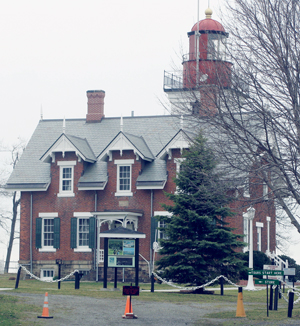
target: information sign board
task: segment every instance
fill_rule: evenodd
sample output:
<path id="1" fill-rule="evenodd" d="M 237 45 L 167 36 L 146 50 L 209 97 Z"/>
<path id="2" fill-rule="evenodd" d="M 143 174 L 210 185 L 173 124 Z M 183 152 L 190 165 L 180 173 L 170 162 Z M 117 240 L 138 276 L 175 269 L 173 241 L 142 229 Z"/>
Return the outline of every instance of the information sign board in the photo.
<path id="1" fill-rule="evenodd" d="M 109 239 L 108 242 L 108 267 L 135 267 L 135 240 L 133 239 Z"/>

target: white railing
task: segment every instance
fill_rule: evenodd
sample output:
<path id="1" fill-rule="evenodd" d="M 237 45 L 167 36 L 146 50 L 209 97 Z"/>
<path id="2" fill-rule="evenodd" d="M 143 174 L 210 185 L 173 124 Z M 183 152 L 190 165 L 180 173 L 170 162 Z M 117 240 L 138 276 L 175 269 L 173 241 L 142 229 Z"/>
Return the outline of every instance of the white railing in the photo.
<path id="1" fill-rule="evenodd" d="M 268 251 L 267 250 L 266 254 L 269 258 L 274 260 L 275 265 L 280 267 L 281 271 L 284 268 L 288 268 L 288 260 L 285 261 L 280 258 L 274 251 L 272 253 Z"/>

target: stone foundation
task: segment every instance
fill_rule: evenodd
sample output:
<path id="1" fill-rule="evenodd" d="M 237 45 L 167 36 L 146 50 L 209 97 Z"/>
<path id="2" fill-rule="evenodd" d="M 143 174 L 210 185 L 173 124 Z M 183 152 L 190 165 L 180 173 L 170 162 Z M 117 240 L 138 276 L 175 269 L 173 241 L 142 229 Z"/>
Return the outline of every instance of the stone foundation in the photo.
<path id="1" fill-rule="evenodd" d="M 61 278 L 65 277 L 75 270 L 86 273 L 81 280 L 86 281 L 96 281 L 96 269 L 93 268 L 93 261 L 63 261 L 61 268 Z M 32 271 L 34 275 L 40 278 L 42 270 L 54 270 L 54 277 L 58 277 L 58 265 L 55 260 L 51 261 L 34 261 L 32 265 Z M 135 282 L 135 268 L 123 268 L 118 268 L 117 277 L 117 282 Z M 144 261 L 140 261 L 139 266 L 139 282 L 143 282 L 146 283 L 150 282 L 149 271 L 148 264 Z M 103 267 L 103 263 L 100 263 L 98 270 L 98 281 L 103 281 L 104 271 Z M 114 277 L 115 273 L 114 268 L 108 268 L 108 282 L 114 282 Z M 29 272 L 30 270 L 29 261 L 19 261 L 20 264 L 25 266 Z M 28 274 L 22 269 L 21 274 L 21 279 L 30 278 L 30 275 Z"/>

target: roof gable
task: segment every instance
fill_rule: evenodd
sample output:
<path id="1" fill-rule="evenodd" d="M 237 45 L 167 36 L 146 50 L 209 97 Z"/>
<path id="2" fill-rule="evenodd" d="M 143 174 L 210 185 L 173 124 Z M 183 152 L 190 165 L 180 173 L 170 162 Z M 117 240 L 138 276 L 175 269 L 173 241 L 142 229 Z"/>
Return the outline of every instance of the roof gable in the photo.
<path id="1" fill-rule="evenodd" d="M 157 155 L 157 158 L 163 159 L 167 154 L 170 160 L 172 157 L 172 149 L 180 149 L 180 150 L 182 154 L 183 149 L 189 148 L 190 146 L 190 139 L 185 132 L 181 129 L 177 132 L 177 133 L 162 149 Z"/>
<path id="2" fill-rule="evenodd" d="M 75 152 L 78 157 L 83 160 L 90 163 L 94 163 L 97 159 L 90 146 L 86 139 L 70 135 L 63 134 L 60 135 L 60 136 L 42 156 L 40 159 L 44 162 L 50 163 L 52 160 L 52 164 L 55 160 L 55 153 L 61 152 L 64 158 L 66 152 Z"/>
<path id="3" fill-rule="evenodd" d="M 112 151 L 120 151 L 121 155 L 124 150 L 133 150 L 134 154 L 136 155 L 137 159 L 140 157 L 144 160 L 149 161 L 154 161 L 154 156 L 145 141 L 143 137 L 137 136 L 120 131 L 116 136 L 107 146 L 100 154 L 98 157 L 99 160 L 104 160 L 108 155 L 110 162 L 112 159 Z"/>

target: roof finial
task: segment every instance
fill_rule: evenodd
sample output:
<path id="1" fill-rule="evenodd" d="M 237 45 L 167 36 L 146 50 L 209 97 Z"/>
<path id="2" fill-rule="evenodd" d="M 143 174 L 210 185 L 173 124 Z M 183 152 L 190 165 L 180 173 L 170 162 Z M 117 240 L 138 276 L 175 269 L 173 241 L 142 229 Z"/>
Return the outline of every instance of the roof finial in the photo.
<path id="1" fill-rule="evenodd" d="M 213 11 L 211 11 L 213 10 L 208 7 L 205 11 L 206 19 L 211 19 Z"/>
<path id="2" fill-rule="evenodd" d="M 41 106 L 40 115 L 40 119 L 43 120 L 43 113 L 42 104 Z"/>
<path id="3" fill-rule="evenodd" d="M 180 129 L 183 129 L 183 117 L 181 114 L 180 123 Z"/>
<path id="4" fill-rule="evenodd" d="M 123 117 L 121 114 L 120 125 L 120 131 L 123 132 Z"/>
<path id="5" fill-rule="evenodd" d="M 64 116 L 63 123 L 63 134 L 65 134 L 65 130 L 66 126 L 65 118 Z"/>

